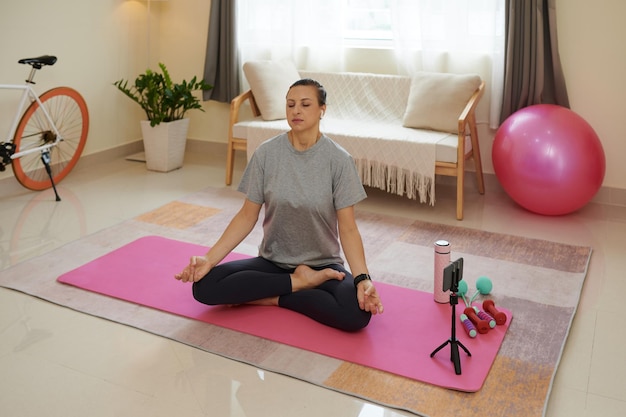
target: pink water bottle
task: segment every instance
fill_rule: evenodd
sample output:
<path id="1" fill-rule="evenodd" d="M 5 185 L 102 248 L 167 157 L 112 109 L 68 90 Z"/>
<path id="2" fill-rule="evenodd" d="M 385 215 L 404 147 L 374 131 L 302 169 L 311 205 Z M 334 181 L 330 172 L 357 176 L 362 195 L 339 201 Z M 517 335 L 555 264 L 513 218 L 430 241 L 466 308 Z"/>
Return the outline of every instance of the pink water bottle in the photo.
<path id="1" fill-rule="evenodd" d="M 451 244 L 445 240 L 437 240 L 434 245 L 434 301 L 440 303 L 448 303 L 450 299 L 450 291 L 443 291 L 443 271 L 450 263 Z"/>

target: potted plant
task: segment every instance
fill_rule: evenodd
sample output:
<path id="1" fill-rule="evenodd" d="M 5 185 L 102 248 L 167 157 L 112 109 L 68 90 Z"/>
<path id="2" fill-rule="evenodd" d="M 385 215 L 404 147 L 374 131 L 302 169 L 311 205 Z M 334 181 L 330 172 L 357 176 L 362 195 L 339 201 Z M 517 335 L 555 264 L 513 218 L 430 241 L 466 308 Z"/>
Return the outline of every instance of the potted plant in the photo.
<path id="1" fill-rule="evenodd" d="M 148 70 L 136 78 L 134 85 L 128 87 L 128 81 L 122 79 L 114 83 L 117 88 L 132 100 L 139 104 L 146 114 L 148 120 L 141 120 L 141 125 L 147 168 L 156 171 L 167 172 L 181 167 L 183 163 L 189 120 L 185 115 L 187 111 L 197 109 L 204 111 L 198 97 L 193 94 L 197 90 L 208 90 L 213 87 L 194 76 L 189 82 L 184 80 L 180 83 L 173 83 L 164 63 L 159 63 L 161 73 Z"/>

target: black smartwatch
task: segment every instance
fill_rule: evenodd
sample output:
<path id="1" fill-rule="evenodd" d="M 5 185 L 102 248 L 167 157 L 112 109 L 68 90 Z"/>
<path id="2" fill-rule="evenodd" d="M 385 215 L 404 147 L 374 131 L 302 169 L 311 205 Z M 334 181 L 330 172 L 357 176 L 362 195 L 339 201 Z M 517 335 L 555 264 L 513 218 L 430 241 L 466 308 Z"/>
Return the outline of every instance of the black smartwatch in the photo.
<path id="1" fill-rule="evenodd" d="M 367 274 L 360 274 L 354 278 L 354 284 L 355 288 L 357 287 L 359 283 L 365 280 L 370 280 L 371 282 L 371 277 Z"/>

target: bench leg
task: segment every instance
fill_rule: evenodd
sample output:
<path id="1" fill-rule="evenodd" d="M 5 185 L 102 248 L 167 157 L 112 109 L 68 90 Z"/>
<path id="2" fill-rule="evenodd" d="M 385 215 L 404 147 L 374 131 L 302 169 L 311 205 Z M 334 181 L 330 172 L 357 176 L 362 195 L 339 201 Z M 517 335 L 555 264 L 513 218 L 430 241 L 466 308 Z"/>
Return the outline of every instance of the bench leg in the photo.
<path id="1" fill-rule="evenodd" d="M 461 170 L 457 175 L 457 186 L 456 184 L 457 189 L 456 202 L 457 202 L 456 207 L 456 216 L 457 220 L 463 220 L 463 213 L 464 191 L 464 171 Z"/>
<path id="2" fill-rule="evenodd" d="M 477 131 L 476 124 L 474 120 L 474 123 L 470 123 L 470 135 L 472 143 L 472 157 L 474 161 L 475 170 L 478 187 L 479 192 L 481 195 L 485 193 L 485 189 L 481 158 L 480 150 Z"/>
<path id="3" fill-rule="evenodd" d="M 226 185 L 231 185 L 232 181 L 234 166 L 234 148 L 233 144 L 230 140 L 227 147 L 226 170 L 226 179 L 225 181 Z"/>
<path id="4" fill-rule="evenodd" d="M 456 170 L 455 175 L 457 180 L 456 189 L 456 216 L 457 220 L 463 220 L 464 189 L 465 161 L 467 156 L 465 152 L 465 133 L 463 129 L 463 133 L 459 135 L 459 146 L 457 150 L 457 159 Z"/>

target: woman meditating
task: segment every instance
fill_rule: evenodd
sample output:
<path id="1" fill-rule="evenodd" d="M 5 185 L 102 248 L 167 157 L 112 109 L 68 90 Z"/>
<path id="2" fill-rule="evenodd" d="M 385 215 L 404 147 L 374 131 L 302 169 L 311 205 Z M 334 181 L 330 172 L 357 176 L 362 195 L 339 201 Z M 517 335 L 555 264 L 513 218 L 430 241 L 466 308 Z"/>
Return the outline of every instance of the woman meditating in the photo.
<path id="1" fill-rule="evenodd" d="M 352 158 L 344 149 L 320 132 L 320 122 L 326 109 L 326 91 L 316 80 L 302 79 L 291 85 L 286 98 L 286 115 L 290 130 L 263 143 L 254 153 L 245 171 L 238 189 L 246 195 L 244 203 L 213 247 L 204 255 L 191 257 L 189 264 L 175 278 L 184 282 L 193 282 L 193 295 L 197 301 L 210 305 L 227 305 L 250 304 L 279 306 L 301 313 L 323 324 L 347 331 L 356 331 L 367 326 L 372 315 L 384 312 L 381 300 L 369 276 L 361 236 L 355 220 L 354 205 L 367 197 Z M 257 221 L 264 204 L 263 237 L 257 257 L 218 264 L 251 232 Z M 350 267 L 348 272 L 340 255 L 341 248 Z"/>

